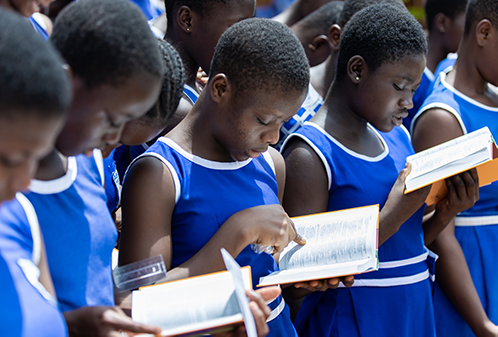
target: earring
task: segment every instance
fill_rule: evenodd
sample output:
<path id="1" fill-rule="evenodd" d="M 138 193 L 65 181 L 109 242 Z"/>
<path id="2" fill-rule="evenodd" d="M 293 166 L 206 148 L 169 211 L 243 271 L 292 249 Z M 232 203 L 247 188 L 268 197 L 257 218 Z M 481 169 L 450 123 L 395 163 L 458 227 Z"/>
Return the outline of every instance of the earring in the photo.
<path id="1" fill-rule="evenodd" d="M 357 81 L 361 80 L 359 79 L 361 78 L 357 75 L 355 79 Z"/>
<path id="2" fill-rule="evenodd" d="M 190 27 L 187 27 L 186 30 L 188 33 L 190 31 Z"/>
<path id="3" fill-rule="evenodd" d="M 443 33 L 445 32 L 444 26 L 443 28 L 442 25 L 439 29 L 440 32 Z"/>
<path id="4" fill-rule="evenodd" d="M 308 46 L 312 51 L 316 51 L 316 47 L 312 44 L 310 44 L 312 43 L 308 44 Z"/>

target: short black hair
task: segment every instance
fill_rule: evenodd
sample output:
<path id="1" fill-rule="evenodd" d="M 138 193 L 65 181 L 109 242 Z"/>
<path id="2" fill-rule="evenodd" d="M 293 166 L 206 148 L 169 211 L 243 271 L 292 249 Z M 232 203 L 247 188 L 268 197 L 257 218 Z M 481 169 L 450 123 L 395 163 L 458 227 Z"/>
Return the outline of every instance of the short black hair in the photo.
<path id="1" fill-rule="evenodd" d="M 498 27 L 498 0 L 469 0 L 467 7 L 465 27 L 464 30 L 464 35 L 468 35 L 470 32 L 474 23 L 486 19 L 490 20 L 490 21 L 494 27 Z"/>
<path id="2" fill-rule="evenodd" d="M 144 16 L 136 5 L 126 0 L 83 0 L 68 5 L 59 15 L 55 23 L 50 39 L 72 69 L 75 75 L 82 79 L 88 88 L 92 88 L 102 85 L 109 85 L 117 87 L 123 84 L 132 76 L 144 72 L 161 79 L 164 72 L 160 55 L 155 39 Z"/>
<path id="3" fill-rule="evenodd" d="M 356 54 L 362 56 L 370 70 L 374 71 L 386 62 L 394 62 L 408 55 L 427 54 L 427 44 L 425 35 L 421 25 L 407 10 L 387 4 L 380 4 L 367 7 L 354 15 L 345 27 L 341 36 L 340 49 L 337 63 L 336 76 L 336 81 L 341 81 L 346 77 L 348 61 Z"/>
<path id="4" fill-rule="evenodd" d="M 26 19 L 13 12 L 1 9 L 0 11 L 0 117 L 12 119 L 29 115 L 42 118 L 55 118 L 63 116 L 71 100 L 71 88 L 68 74 L 63 68 L 63 62 L 57 51 L 36 32 Z"/>
<path id="5" fill-rule="evenodd" d="M 284 92 L 301 91 L 308 89 L 310 76 L 309 65 L 303 47 L 297 38 L 288 27 L 278 22 L 269 19 L 251 18 L 232 25 L 220 38 L 216 47 L 210 70 L 210 80 L 218 73 L 224 73 L 230 82 L 235 87 L 237 95 L 251 89 L 268 90 L 275 88 Z"/>
<path id="6" fill-rule="evenodd" d="M 400 8 L 407 9 L 402 0 L 345 0 L 344 3 L 343 9 L 340 16 L 338 21 L 338 25 L 343 29 L 347 23 L 352 17 L 356 13 L 365 8 L 372 5 L 381 4 L 390 4 Z"/>
<path id="7" fill-rule="evenodd" d="M 322 6 L 298 22 L 297 21 L 296 25 L 301 25 L 305 29 L 313 29 L 318 34 L 328 34 L 329 30 L 332 25 L 337 24 L 343 8 L 344 2 L 342 1 L 332 1 Z"/>
<path id="8" fill-rule="evenodd" d="M 173 16 L 174 9 L 183 6 L 188 6 L 192 10 L 201 15 L 205 15 L 208 9 L 212 7 L 215 4 L 221 4 L 226 5 L 230 0 L 164 0 L 166 12 L 167 17 L 168 25 L 173 22 Z"/>
<path id="9" fill-rule="evenodd" d="M 453 20 L 457 17 L 458 14 L 465 12 L 467 4 L 467 0 L 426 0 L 425 5 L 425 10 L 428 30 L 431 31 L 434 25 L 434 21 L 437 14 L 441 13 Z"/>
<path id="10" fill-rule="evenodd" d="M 180 56 L 174 47 L 167 42 L 161 39 L 157 39 L 159 47 L 163 60 L 165 69 L 165 73 L 163 77 L 162 87 L 159 98 L 152 108 L 142 117 L 138 120 L 144 121 L 146 123 L 154 123 L 159 120 L 166 123 L 170 116 L 176 111 L 183 92 L 183 88 L 185 81 L 184 67 Z"/>

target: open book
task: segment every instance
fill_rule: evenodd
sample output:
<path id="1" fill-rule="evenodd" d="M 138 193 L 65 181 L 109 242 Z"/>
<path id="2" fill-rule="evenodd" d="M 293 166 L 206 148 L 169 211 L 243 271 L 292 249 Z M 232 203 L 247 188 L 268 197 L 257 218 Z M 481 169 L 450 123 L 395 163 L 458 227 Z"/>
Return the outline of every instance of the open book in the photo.
<path id="1" fill-rule="evenodd" d="M 245 294 L 245 289 L 252 289 L 251 282 L 251 272 L 250 267 L 240 268 L 233 258 L 225 251 L 223 255 L 228 271 L 209 274 L 151 286 L 144 287 L 132 293 L 132 317 L 134 321 L 151 325 L 162 327 L 161 336 L 199 336 L 209 333 L 216 333 L 231 330 L 245 323 L 248 336 L 257 336 L 253 318 L 248 305 L 248 299 Z M 226 262 L 229 256 L 231 261 Z"/>
<path id="2" fill-rule="evenodd" d="M 279 271 L 260 278 L 259 286 L 292 283 L 356 274 L 378 269 L 378 235 L 379 205 L 370 206 L 291 218 L 298 233 L 306 239 L 307 243 L 301 246 L 292 241 L 279 256 Z"/>
<path id="3" fill-rule="evenodd" d="M 483 128 L 420 152 L 407 158 L 407 162 L 412 163 L 412 169 L 405 181 L 406 188 L 405 193 L 408 193 L 428 185 L 433 184 L 429 195 L 426 201 L 428 205 L 434 204 L 446 196 L 447 191 L 444 179 L 476 167 L 479 177 L 480 186 L 482 186 L 498 180 L 498 160 L 493 160 L 498 157 L 498 152 L 492 135 L 488 128 Z"/>

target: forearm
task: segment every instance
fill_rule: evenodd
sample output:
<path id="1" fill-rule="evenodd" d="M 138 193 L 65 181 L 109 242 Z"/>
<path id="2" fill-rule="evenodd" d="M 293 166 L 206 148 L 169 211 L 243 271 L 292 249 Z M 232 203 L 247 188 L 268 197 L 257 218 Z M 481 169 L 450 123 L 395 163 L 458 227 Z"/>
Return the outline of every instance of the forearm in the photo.
<path id="1" fill-rule="evenodd" d="M 219 271 L 226 270 L 221 254 L 220 249 L 225 248 L 233 257 L 237 257 L 243 249 L 249 245 L 252 241 L 251 233 L 243 229 L 238 230 L 238 225 L 234 225 L 233 222 L 238 220 L 236 217 L 227 220 L 207 243 L 191 258 L 179 266 L 166 272 L 168 281 L 190 277 Z"/>
<path id="2" fill-rule="evenodd" d="M 455 307 L 477 336 L 485 336 L 484 332 L 489 322 L 471 277 L 469 269 L 464 255 L 460 245 L 454 235 L 446 234 L 436 237 L 430 248 L 439 255 L 436 271 L 437 280 L 441 287 Z"/>
<path id="3" fill-rule="evenodd" d="M 436 238 L 446 227 L 450 222 L 454 221 L 454 217 L 448 220 L 443 217 L 435 210 L 432 214 L 428 214 L 424 219 L 423 224 L 424 242 L 426 246 L 430 245 Z"/>

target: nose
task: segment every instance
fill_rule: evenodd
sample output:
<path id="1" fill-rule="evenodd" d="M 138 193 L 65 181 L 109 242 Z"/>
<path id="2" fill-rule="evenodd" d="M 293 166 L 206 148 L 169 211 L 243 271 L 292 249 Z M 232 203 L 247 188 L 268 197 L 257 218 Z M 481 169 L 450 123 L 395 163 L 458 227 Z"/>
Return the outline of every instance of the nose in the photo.
<path id="1" fill-rule="evenodd" d="M 104 134 L 103 140 L 107 145 L 111 145 L 112 146 L 117 145 L 121 137 L 121 135 L 125 125 L 125 123 L 121 123 L 118 127 L 113 127 L 109 128 L 105 135 Z"/>
<path id="2" fill-rule="evenodd" d="M 275 145 L 278 141 L 280 136 L 280 125 L 276 123 L 275 124 L 272 128 L 272 129 L 267 131 L 263 134 L 262 139 L 265 143 L 267 143 L 271 145 Z"/>
<path id="3" fill-rule="evenodd" d="M 400 100 L 399 105 L 403 108 L 404 108 L 408 110 L 413 108 L 413 93 L 411 93 L 407 95 Z"/>

